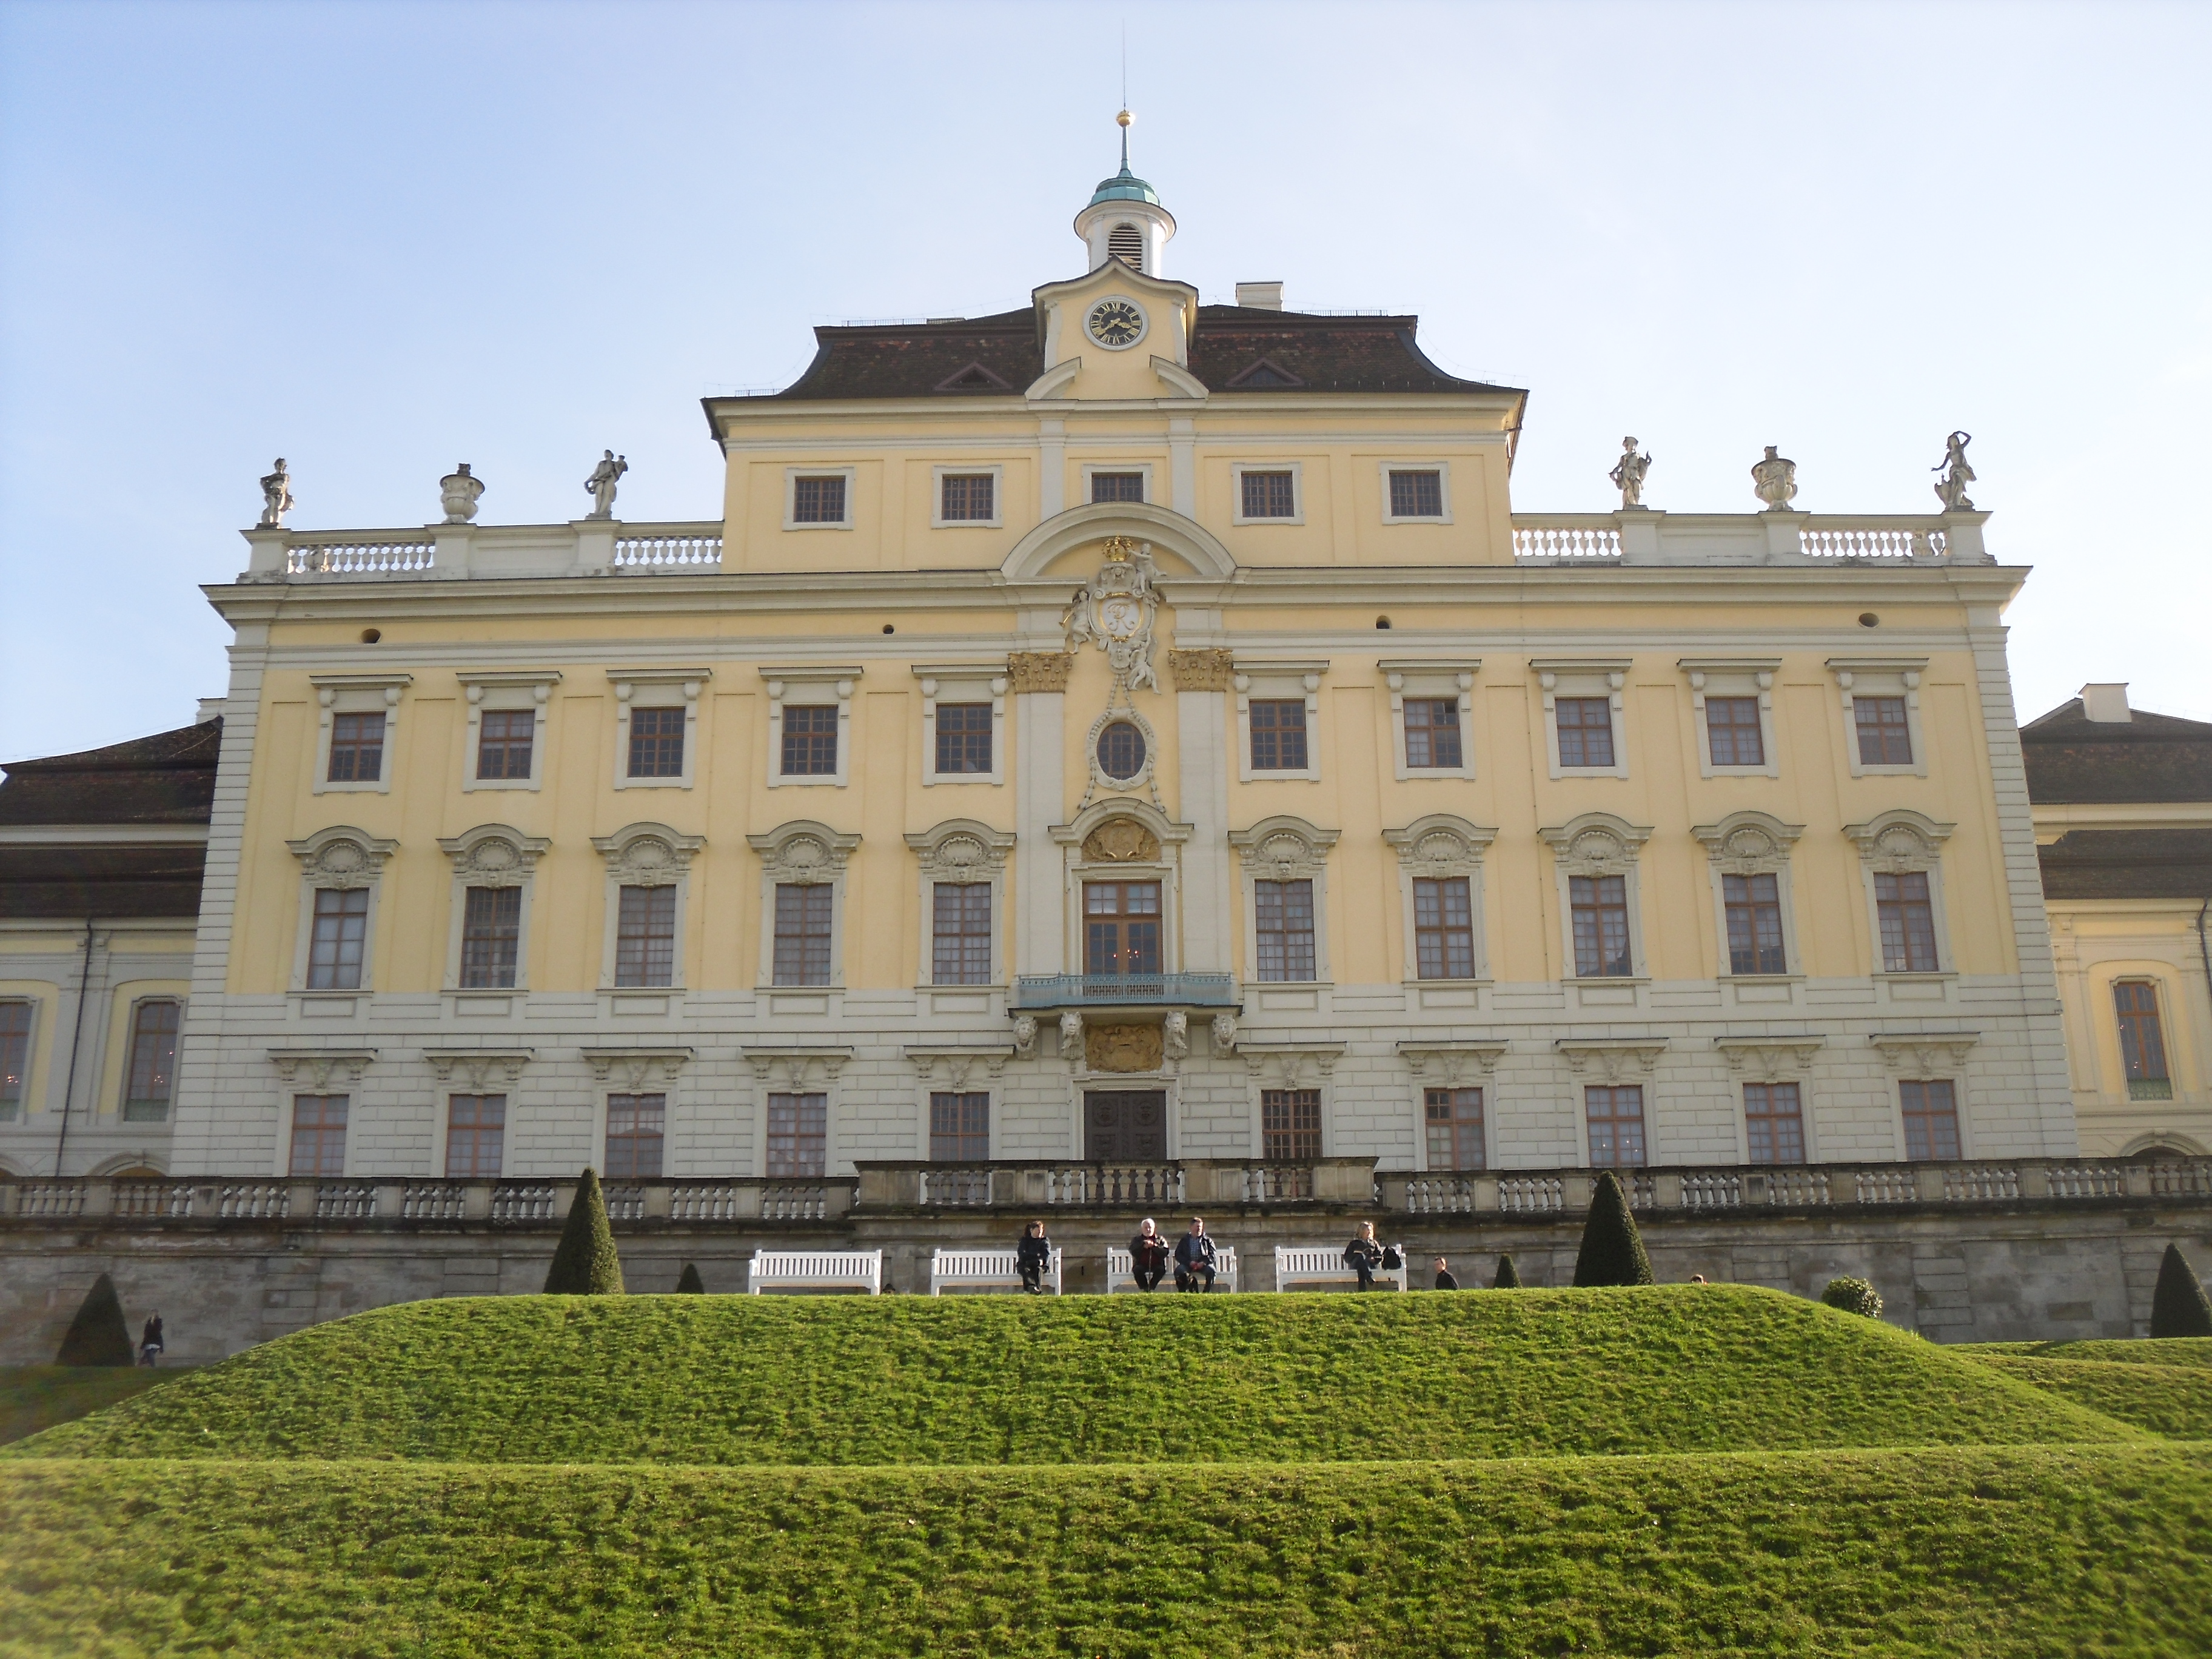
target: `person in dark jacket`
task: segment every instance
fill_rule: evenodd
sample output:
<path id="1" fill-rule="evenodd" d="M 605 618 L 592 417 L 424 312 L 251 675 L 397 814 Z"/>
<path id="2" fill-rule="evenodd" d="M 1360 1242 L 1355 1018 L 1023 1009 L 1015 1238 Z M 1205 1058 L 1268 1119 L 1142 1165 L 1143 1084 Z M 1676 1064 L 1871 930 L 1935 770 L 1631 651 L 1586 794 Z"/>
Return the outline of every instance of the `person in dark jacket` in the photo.
<path id="1" fill-rule="evenodd" d="M 1436 1273 L 1434 1289 L 1440 1291 L 1457 1291 L 1460 1287 L 1455 1276 L 1449 1272 L 1446 1258 L 1440 1256 L 1435 1259 Z"/>
<path id="2" fill-rule="evenodd" d="M 1017 1246 L 1017 1266 L 1025 1293 L 1041 1294 L 1041 1276 L 1050 1268 L 1053 1248 L 1042 1221 L 1031 1220 Z"/>
<path id="3" fill-rule="evenodd" d="M 157 1310 L 146 1320 L 143 1329 L 139 1358 L 140 1366 L 155 1367 L 164 1347 L 163 1322 Z"/>
<path id="4" fill-rule="evenodd" d="M 1383 1251 L 1375 1238 L 1373 1223 L 1362 1223 L 1358 1232 L 1346 1247 L 1343 1255 L 1343 1261 L 1354 1270 L 1357 1279 L 1357 1289 L 1363 1292 L 1372 1287 L 1374 1273 L 1382 1266 Z"/>
<path id="5" fill-rule="evenodd" d="M 1165 1276 L 1170 1261 L 1170 1250 L 1164 1240 L 1158 1233 L 1154 1221 L 1148 1218 L 1142 1222 L 1139 1232 L 1131 1240 L 1130 1249 L 1132 1270 L 1140 1291 L 1152 1291 Z"/>
<path id="6" fill-rule="evenodd" d="M 1175 1251 L 1176 1277 L 1178 1291 L 1210 1292 L 1215 1283 L 1217 1255 L 1214 1242 L 1206 1235 L 1202 1218 L 1193 1218 L 1188 1233 L 1177 1243 Z"/>

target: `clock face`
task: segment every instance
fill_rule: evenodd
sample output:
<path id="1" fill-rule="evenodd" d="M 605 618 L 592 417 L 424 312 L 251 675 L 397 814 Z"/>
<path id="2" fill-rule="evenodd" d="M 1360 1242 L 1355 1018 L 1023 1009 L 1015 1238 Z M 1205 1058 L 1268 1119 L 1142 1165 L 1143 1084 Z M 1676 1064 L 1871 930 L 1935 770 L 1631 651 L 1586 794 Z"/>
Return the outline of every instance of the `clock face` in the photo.
<path id="1" fill-rule="evenodd" d="M 1134 301 L 1118 295 L 1097 301 L 1086 315 L 1086 328 L 1091 337 L 1099 344 L 1110 349 L 1123 349 L 1138 343 L 1146 331 L 1147 319 L 1144 312 Z"/>

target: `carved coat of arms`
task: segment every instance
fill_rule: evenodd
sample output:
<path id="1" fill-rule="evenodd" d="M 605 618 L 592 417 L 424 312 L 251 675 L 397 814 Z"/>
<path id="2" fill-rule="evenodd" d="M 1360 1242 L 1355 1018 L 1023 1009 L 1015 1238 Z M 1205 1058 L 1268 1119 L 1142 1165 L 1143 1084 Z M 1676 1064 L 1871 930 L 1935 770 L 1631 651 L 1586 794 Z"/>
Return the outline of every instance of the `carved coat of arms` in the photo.
<path id="1" fill-rule="evenodd" d="M 1119 536 L 1105 540 L 1105 562 L 1088 585 L 1078 589 L 1061 620 L 1070 650 L 1094 642 L 1105 651 L 1119 686 L 1127 690 L 1158 688 L 1152 663 L 1154 629 L 1159 605 L 1157 586 L 1158 573 L 1148 546 Z"/>

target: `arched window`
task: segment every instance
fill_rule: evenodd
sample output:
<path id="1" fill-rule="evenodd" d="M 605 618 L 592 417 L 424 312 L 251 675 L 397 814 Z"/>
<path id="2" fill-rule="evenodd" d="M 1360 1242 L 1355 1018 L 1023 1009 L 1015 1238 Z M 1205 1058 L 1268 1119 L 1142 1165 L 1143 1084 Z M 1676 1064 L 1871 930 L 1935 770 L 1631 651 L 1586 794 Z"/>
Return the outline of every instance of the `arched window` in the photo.
<path id="1" fill-rule="evenodd" d="M 1141 270 L 1143 267 L 1144 237 L 1140 229 L 1134 224 L 1124 222 L 1116 225 L 1109 234 L 1108 245 L 1109 256 L 1121 260 L 1133 268 Z"/>

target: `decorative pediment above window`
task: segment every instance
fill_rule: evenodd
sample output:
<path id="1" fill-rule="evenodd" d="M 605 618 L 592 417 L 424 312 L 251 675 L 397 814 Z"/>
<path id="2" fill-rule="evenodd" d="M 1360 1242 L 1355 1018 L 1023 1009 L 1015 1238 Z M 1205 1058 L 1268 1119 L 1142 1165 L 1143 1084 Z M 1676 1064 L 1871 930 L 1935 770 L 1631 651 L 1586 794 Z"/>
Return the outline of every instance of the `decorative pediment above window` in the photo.
<path id="1" fill-rule="evenodd" d="M 1826 1044 L 1823 1037 L 1808 1035 L 1715 1038 L 1714 1045 L 1733 1073 L 1748 1073 L 1766 1083 L 1798 1077 L 1809 1069 L 1814 1054 Z"/>
<path id="2" fill-rule="evenodd" d="M 975 821 L 963 818 L 947 821 L 926 832 L 907 835 L 906 842 L 917 854 L 925 878 L 950 882 L 981 882 L 1000 873 L 1017 838 L 1012 833 L 995 831 Z"/>
<path id="3" fill-rule="evenodd" d="M 1330 1076 L 1337 1061 L 1344 1055 L 1346 1045 L 1342 1042 L 1240 1042 L 1236 1045 L 1251 1075 L 1267 1086 L 1294 1090 L 1315 1086 L 1319 1079 Z"/>
<path id="4" fill-rule="evenodd" d="M 842 873 L 852 851 L 861 842 L 859 834 L 842 835 L 817 822 L 799 819 L 785 824 L 764 835 L 748 836 L 748 842 L 761 854 L 766 872 L 774 882 L 795 884 L 825 883 L 836 880 Z"/>
<path id="5" fill-rule="evenodd" d="M 519 1081 L 523 1068 L 534 1056 L 534 1051 L 526 1048 L 489 1050 L 425 1050 L 423 1057 L 441 1085 L 459 1082 L 470 1092 L 494 1091 L 492 1085 L 510 1085 Z"/>
<path id="6" fill-rule="evenodd" d="M 925 1083 L 956 1091 L 965 1091 L 979 1067 L 993 1079 L 1000 1078 L 1012 1052 L 1011 1045 L 988 1048 L 978 1046 L 951 1046 L 909 1045 L 903 1051 Z"/>
<path id="7" fill-rule="evenodd" d="M 703 836 L 682 835 L 664 823 L 642 822 L 628 825 L 610 836 L 592 838 L 592 846 L 606 858 L 610 874 L 624 885 L 667 885 L 676 884 L 686 873 L 692 857 L 706 843 Z"/>
<path id="8" fill-rule="evenodd" d="M 777 1089 L 799 1091 L 834 1082 L 854 1053 L 851 1046 L 796 1047 L 757 1047 L 748 1045 L 740 1050 L 759 1080 Z"/>
<path id="9" fill-rule="evenodd" d="M 936 384 L 932 389 L 936 392 L 1012 392 L 1013 388 L 1010 382 L 979 362 L 972 362 Z"/>
<path id="10" fill-rule="evenodd" d="M 308 884 L 319 888 L 348 888 L 370 885 L 378 878 L 385 862 L 399 844 L 398 840 L 375 837 L 353 827 L 341 825 L 323 830 L 305 839 L 287 842 L 289 849 L 300 860 Z"/>
<path id="11" fill-rule="evenodd" d="M 1787 866 L 1793 844 L 1802 835 L 1803 826 L 1789 824 L 1763 811 L 1742 811 L 1730 814 L 1716 824 L 1695 826 L 1691 833 L 1706 848 L 1711 861 L 1724 873 L 1742 876 L 1780 873 Z"/>
<path id="12" fill-rule="evenodd" d="M 1483 854 L 1496 836 L 1496 830 L 1478 826 L 1452 813 L 1434 813 L 1418 819 L 1404 829 L 1383 830 L 1383 838 L 1396 852 L 1401 862 L 1418 877 L 1478 877 Z"/>
<path id="13" fill-rule="evenodd" d="M 334 1083 L 350 1085 L 359 1083 L 364 1069 L 376 1059 L 375 1048 L 336 1048 L 313 1049 L 270 1049 L 268 1055 L 281 1080 L 288 1086 L 303 1085 L 314 1093 L 328 1093 Z"/>
<path id="14" fill-rule="evenodd" d="M 1245 830 L 1231 832 L 1228 839 L 1249 872 L 1262 880 L 1316 879 L 1325 872 L 1328 854 L 1339 840 L 1339 831 L 1321 830 L 1296 817 L 1278 814 Z"/>
<path id="15" fill-rule="evenodd" d="M 596 1082 L 616 1082 L 627 1092 L 645 1092 L 653 1083 L 665 1085 L 675 1082 L 684 1065 L 694 1057 L 694 1050 L 687 1046 L 660 1048 L 586 1048 L 582 1055 L 590 1066 Z"/>
<path id="16" fill-rule="evenodd" d="M 528 878 L 538 857 L 550 848 L 550 838 L 526 836 L 507 825 L 494 823 L 477 826 L 456 837 L 440 838 L 439 845 L 453 861 L 456 876 L 472 886 L 518 886 Z"/>
<path id="17" fill-rule="evenodd" d="M 1596 1073 L 1608 1086 L 1647 1079 L 1655 1068 L 1659 1055 L 1669 1047 L 1668 1039 L 1642 1037 L 1611 1039 L 1558 1039 L 1553 1046 L 1573 1073 Z"/>
<path id="18" fill-rule="evenodd" d="M 1264 356 L 1234 375 L 1226 384 L 1228 389 L 1263 389 L 1299 387 L 1305 384 L 1303 379 L 1268 357 Z"/>
<path id="19" fill-rule="evenodd" d="M 1857 846 L 1862 860 L 1879 872 L 1898 874 L 1932 869 L 1939 862 L 1942 847 L 1956 825 L 1936 821 L 1911 809 L 1892 809 L 1867 822 L 1845 826 L 1844 832 Z"/>
<path id="20" fill-rule="evenodd" d="M 1582 814 L 1563 826 L 1542 828 L 1539 832 L 1552 847 L 1561 872 L 1571 876 L 1627 875 L 1633 870 L 1639 850 L 1653 832 L 1650 827 L 1633 825 L 1614 815 L 1602 812 Z"/>
<path id="21" fill-rule="evenodd" d="M 1458 1088 L 1466 1078 L 1473 1076 L 1489 1077 L 1499 1056 L 1510 1047 L 1504 1039 L 1418 1039 L 1401 1042 L 1396 1047 L 1414 1077 L 1426 1079 L 1432 1066 L 1446 1088 Z"/>
<path id="22" fill-rule="evenodd" d="M 1868 1038 L 1891 1072 L 1905 1076 L 1936 1076 L 1957 1073 L 1965 1064 L 1969 1051 L 1978 1042 L 1978 1032 L 1951 1032 L 1875 1034 Z"/>

